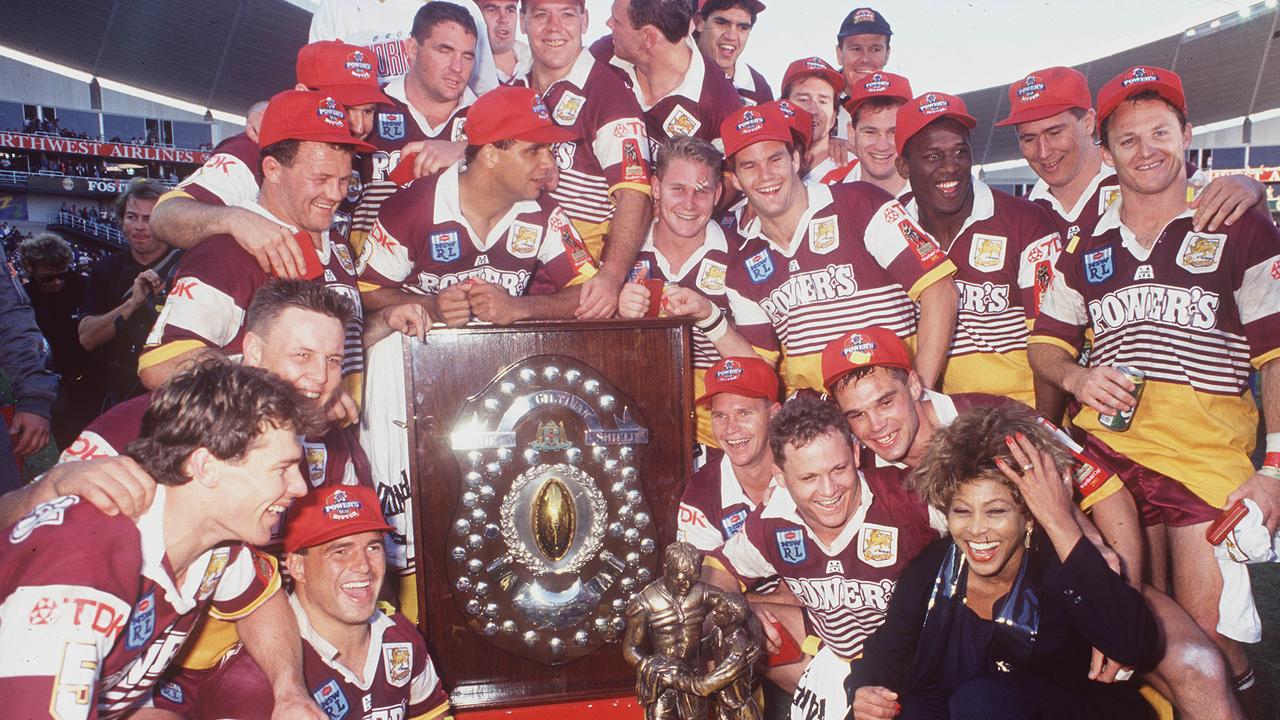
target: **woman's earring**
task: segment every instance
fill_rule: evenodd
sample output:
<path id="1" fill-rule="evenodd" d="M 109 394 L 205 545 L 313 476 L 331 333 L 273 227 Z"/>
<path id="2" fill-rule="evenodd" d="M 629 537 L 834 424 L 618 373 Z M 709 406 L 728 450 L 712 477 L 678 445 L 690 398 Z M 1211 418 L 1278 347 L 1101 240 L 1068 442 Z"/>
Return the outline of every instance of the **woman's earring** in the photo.
<path id="1" fill-rule="evenodd" d="M 1024 545 L 1026 549 L 1030 549 L 1032 543 L 1033 523 L 1028 522 L 1026 527 L 1026 531 L 1025 536 Z"/>

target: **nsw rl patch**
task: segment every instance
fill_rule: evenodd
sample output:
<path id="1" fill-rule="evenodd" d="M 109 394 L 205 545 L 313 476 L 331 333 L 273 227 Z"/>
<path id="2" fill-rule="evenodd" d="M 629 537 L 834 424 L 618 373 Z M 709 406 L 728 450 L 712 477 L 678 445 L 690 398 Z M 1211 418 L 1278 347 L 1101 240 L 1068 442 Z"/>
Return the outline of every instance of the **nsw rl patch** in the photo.
<path id="1" fill-rule="evenodd" d="M 447 263 L 459 259 L 461 252 L 460 234 L 456 229 L 443 232 L 433 233 L 429 236 L 430 252 L 433 261 L 440 263 Z"/>
<path id="2" fill-rule="evenodd" d="M 1108 245 L 1097 250 L 1086 253 L 1082 256 L 1086 281 L 1090 284 L 1101 284 L 1110 278 L 1114 273 L 1114 267 L 1112 247 Z"/>
<path id="3" fill-rule="evenodd" d="M 807 548 L 803 530 L 798 527 L 775 530 L 775 537 L 781 559 L 785 562 L 791 564 L 801 564 L 807 559 Z"/>

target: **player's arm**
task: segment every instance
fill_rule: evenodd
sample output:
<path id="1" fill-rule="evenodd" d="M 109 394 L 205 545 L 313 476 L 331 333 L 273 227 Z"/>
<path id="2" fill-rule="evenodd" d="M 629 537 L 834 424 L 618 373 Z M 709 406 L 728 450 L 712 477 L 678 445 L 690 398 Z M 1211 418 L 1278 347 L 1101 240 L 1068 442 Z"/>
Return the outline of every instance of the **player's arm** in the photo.
<path id="1" fill-rule="evenodd" d="M 1195 211 L 1193 218 L 1193 226 L 1198 231 L 1214 232 L 1225 226 L 1229 227 L 1238 220 L 1251 208 L 1256 208 L 1269 217 L 1270 211 L 1266 196 L 1266 186 L 1254 178 L 1241 174 L 1218 176 L 1210 181 L 1190 205 Z"/>
<path id="2" fill-rule="evenodd" d="M 474 318 L 499 325 L 509 325 L 515 322 L 529 320 L 566 319 L 574 317 L 584 285 L 571 285 L 546 295 L 512 296 L 501 286 L 474 277 L 465 293 Z"/>
<path id="3" fill-rule="evenodd" d="M 613 192 L 614 214 L 609 225 L 609 233 L 603 249 L 601 267 L 595 275 L 584 282 L 581 297 L 581 304 L 576 313 L 579 318 L 596 319 L 612 317 L 617 308 L 618 294 L 639 253 L 652 217 L 652 200 L 648 194 L 635 189 L 625 187 Z"/>
<path id="4" fill-rule="evenodd" d="M 139 378 L 144 387 L 150 390 L 156 389 L 174 375 L 206 358 L 222 356 L 218 350 L 206 346 L 202 346 L 183 351 L 176 355 L 139 368 Z"/>
<path id="5" fill-rule="evenodd" d="M 948 275 L 939 279 L 920 292 L 918 299 L 920 309 L 915 360 L 915 369 L 926 389 L 935 387 L 942 374 L 955 326 L 957 314 L 958 291 L 952 277 Z"/>
<path id="6" fill-rule="evenodd" d="M 60 463 L 28 485 L 0 496 L 0 527 L 10 527 L 39 504 L 64 495 L 78 495 L 109 516 L 121 513 L 136 518 L 149 506 L 154 496 L 156 482 L 132 458 L 120 456 Z"/>
<path id="7" fill-rule="evenodd" d="M 1273 535 L 1280 520 L 1280 468 L 1276 468 L 1273 447 L 1280 444 L 1280 360 L 1272 359 L 1261 366 L 1260 371 L 1263 416 L 1267 432 L 1266 441 L 1267 453 L 1263 468 L 1254 474 L 1227 498 L 1227 507 L 1246 498 L 1256 503 L 1263 512 L 1263 522 Z"/>
<path id="8" fill-rule="evenodd" d="M 283 592 L 276 592 L 247 615 L 236 622 L 236 629 L 242 642 L 272 684 L 274 699 L 273 718 L 313 718 L 317 720 L 327 720 L 327 715 L 314 703 L 305 686 L 302 671 L 302 649 L 297 621 Z"/>
<path id="9" fill-rule="evenodd" d="M 209 236 L 221 234 L 231 235 L 237 243 L 253 256 L 263 271 L 286 277 L 300 277 L 305 261 L 291 231 L 288 227 L 241 207 L 208 204 L 192 198 L 178 195 L 168 197 L 155 206 L 151 219 L 151 230 L 160 240 L 173 247 L 190 249 Z"/>
<path id="10" fill-rule="evenodd" d="M 755 348 L 737 329 L 727 314 L 699 292 L 686 288 L 677 286 L 670 289 L 664 289 L 662 302 L 671 315 L 692 317 L 698 327 L 713 344 L 721 357 L 748 357 L 755 354 Z M 647 298 L 648 287 L 640 286 Z"/>

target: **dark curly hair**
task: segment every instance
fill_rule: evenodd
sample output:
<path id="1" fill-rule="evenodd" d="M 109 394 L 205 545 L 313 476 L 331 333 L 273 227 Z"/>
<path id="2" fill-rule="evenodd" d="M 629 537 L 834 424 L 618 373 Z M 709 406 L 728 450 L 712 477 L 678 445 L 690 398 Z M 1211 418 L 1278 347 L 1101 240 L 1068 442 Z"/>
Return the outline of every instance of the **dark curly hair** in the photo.
<path id="1" fill-rule="evenodd" d="M 806 446 L 817 438 L 833 432 L 844 438 L 852 448 L 854 440 L 845 417 L 833 403 L 813 397 L 799 396 L 785 403 L 769 424 L 769 445 L 779 465 L 784 462 L 785 448 L 788 443 L 798 448 Z"/>
<path id="2" fill-rule="evenodd" d="M 913 471 L 908 480 L 909 487 L 931 505 L 945 512 L 958 489 L 963 484 L 979 480 L 993 480 L 1006 485 L 1019 505 L 1024 505 L 1020 492 L 995 464 L 999 458 L 1011 467 L 1016 469 L 1019 464 L 1013 459 L 1005 438 L 1019 432 L 1026 436 L 1034 446 L 1050 455 L 1059 470 L 1067 470 L 1075 465 L 1075 459 L 1039 420 L 1033 410 L 1017 402 L 1002 406 L 975 408 L 962 413 L 950 424 L 937 430 L 922 461 Z"/>
<path id="3" fill-rule="evenodd" d="M 183 485 L 191 480 L 182 467 L 192 452 L 203 447 L 221 461 L 239 460 L 255 447 L 261 435 L 269 428 L 290 429 L 301 434 L 315 429 L 316 420 L 309 405 L 285 382 L 265 370 L 238 365 L 221 358 L 210 358 L 175 376 L 155 392 L 142 419 L 140 437 L 129 445 L 124 453 L 139 463 L 158 483 L 171 486 Z"/>

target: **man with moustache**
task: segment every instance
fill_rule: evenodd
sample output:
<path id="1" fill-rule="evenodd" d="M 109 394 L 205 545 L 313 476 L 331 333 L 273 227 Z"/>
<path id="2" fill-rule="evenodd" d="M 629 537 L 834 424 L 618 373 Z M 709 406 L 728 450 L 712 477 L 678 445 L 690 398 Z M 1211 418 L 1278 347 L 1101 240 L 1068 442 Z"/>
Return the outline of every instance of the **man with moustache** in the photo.
<path id="1" fill-rule="evenodd" d="M 1257 641 L 1255 632 L 1220 619 L 1224 571 L 1219 571 L 1212 546 L 1204 541 L 1205 530 L 1224 508 L 1246 497 L 1258 504 L 1270 531 L 1280 518 L 1280 436 L 1268 437 L 1268 459 L 1256 472 L 1250 459 L 1259 417 L 1247 381 L 1252 366 L 1261 373 L 1262 406 L 1269 430 L 1280 427 L 1279 364 L 1271 361 L 1280 353 L 1280 296 L 1272 269 L 1280 266 L 1280 233 L 1266 216 L 1251 211 L 1217 232 L 1199 231 L 1188 200 L 1190 193 L 1183 159 L 1191 137 L 1181 79 L 1167 69 L 1138 65 L 1113 78 L 1099 91 L 1098 110 L 1103 159 L 1115 168 L 1120 193 L 1089 233 L 1063 251 L 1030 338 L 1029 358 L 1034 371 L 1084 404 L 1072 423 L 1085 433 L 1085 446 L 1112 462 L 1138 499 L 1151 552 L 1153 582 L 1166 581 L 1172 595 L 1224 652 L 1238 692 L 1249 694 L 1253 675 L 1238 640 Z M 1119 363 L 1146 373 L 1144 393 L 1139 407 L 1133 383 L 1115 367 Z M 1133 411 L 1132 425 L 1122 432 L 1104 425 L 1099 417 Z M 1247 573 L 1240 572 L 1233 591 L 1236 601 L 1251 601 Z M 1092 331 L 1092 349 L 1086 366 L 1076 360 L 1085 330 Z"/>
<path id="2" fill-rule="evenodd" d="M 744 62 L 739 72 L 739 61 L 759 15 L 766 7 L 760 0 L 699 0 L 697 10 L 694 16 L 694 37 L 700 50 L 716 64 L 733 83 L 738 92 L 748 104 L 760 104 L 774 99 L 773 93 L 763 75 Z"/>

